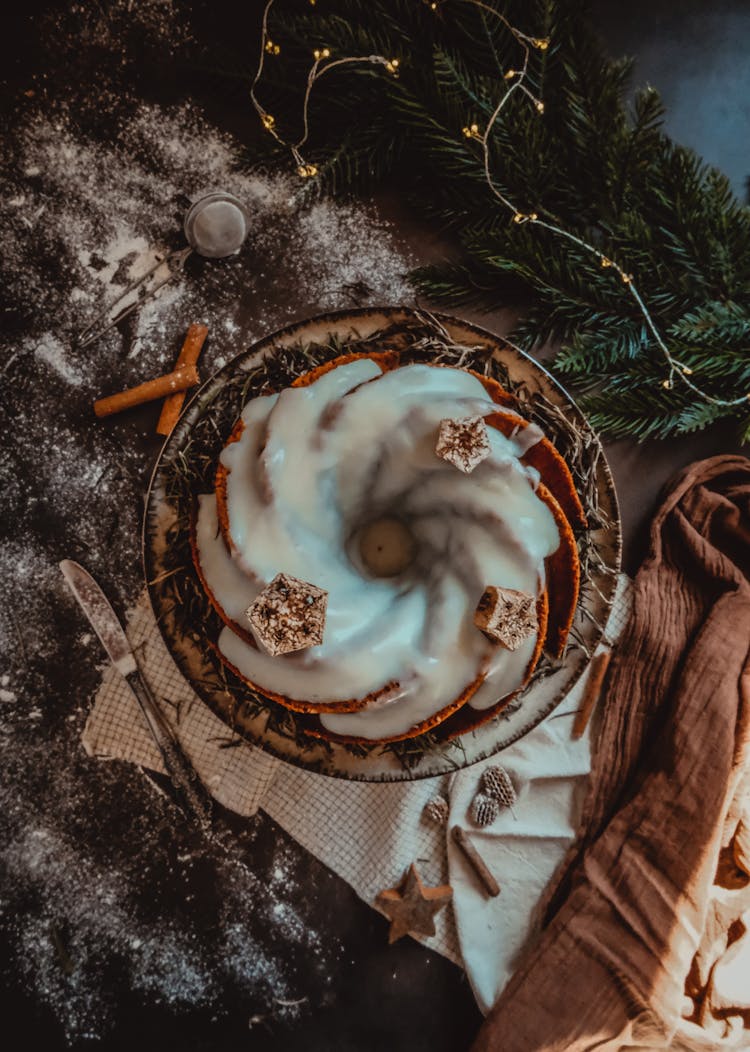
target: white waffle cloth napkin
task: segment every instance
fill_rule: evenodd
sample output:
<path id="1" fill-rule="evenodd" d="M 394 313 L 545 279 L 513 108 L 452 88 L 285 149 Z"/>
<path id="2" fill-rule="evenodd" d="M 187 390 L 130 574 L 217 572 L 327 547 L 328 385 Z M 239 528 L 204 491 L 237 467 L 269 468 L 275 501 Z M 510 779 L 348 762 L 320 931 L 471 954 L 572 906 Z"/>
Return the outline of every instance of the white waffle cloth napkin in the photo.
<path id="1" fill-rule="evenodd" d="M 128 619 L 127 633 L 143 670 L 202 780 L 219 803 L 241 815 L 252 816 L 260 808 L 345 881 L 371 906 L 380 890 L 398 885 L 413 861 L 426 885 L 450 883 L 454 890 L 452 906 L 435 915 L 437 934 L 419 941 L 465 968 L 481 1010 L 487 1012 L 512 974 L 521 953 L 538 930 L 536 913 L 541 896 L 575 835 L 591 758 L 588 734 L 573 742 L 570 732 L 586 681 L 584 676 L 546 721 L 495 757 L 448 776 L 391 784 L 350 782 L 305 771 L 280 761 L 252 745 L 225 748 L 229 730 L 195 695 L 166 651 L 145 592 Z M 88 754 L 99 758 L 126 760 L 157 771 L 163 770 L 161 760 L 127 684 L 113 667 L 106 670 L 81 740 Z M 468 816 L 484 768 L 499 764 L 510 774 L 519 798 L 511 811 L 505 808 L 491 825 L 479 831 Z M 502 888 L 499 897 L 488 898 L 448 831 L 454 824 L 466 829 Z M 629 613 L 629 580 L 621 575 L 606 634 L 608 641 L 617 640 Z M 424 816 L 424 805 L 438 793 L 450 802 L 448 826 L 437 825 Z"/>

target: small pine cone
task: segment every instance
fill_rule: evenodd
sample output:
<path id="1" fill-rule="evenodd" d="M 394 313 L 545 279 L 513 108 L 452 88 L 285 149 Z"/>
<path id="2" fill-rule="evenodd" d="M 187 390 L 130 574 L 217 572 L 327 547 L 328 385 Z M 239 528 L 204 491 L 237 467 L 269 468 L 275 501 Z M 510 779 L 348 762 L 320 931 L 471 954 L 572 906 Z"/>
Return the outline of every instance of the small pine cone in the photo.
<path id="1" fill-rule="evenodd" d="M 424 814 L 427 819 L 439 825 L 446 825 L 448 820 L 449 812 L 449 805 L 447 800 L 439 794 L 428 801 L 424 808 Z"/>
<path id="2" fill-rule="evenodd" d="M 500 766 L 493 766 L 487 768 L 483 773 L 481 781 L 482 791 L 495 800 L 503 807 L 510 807 L 517 801 L 517 795 L 512 781 L 506 770 Z"/>
<path id="3" fill-rule="evenodd" d="M 497 801 L 491 797 L 479 791 L 474 798 L 471 807 L 471 818 L 475 825 L 483 828 L 490 825 L 497 817 L 499 813 L 499 806 Z"/>

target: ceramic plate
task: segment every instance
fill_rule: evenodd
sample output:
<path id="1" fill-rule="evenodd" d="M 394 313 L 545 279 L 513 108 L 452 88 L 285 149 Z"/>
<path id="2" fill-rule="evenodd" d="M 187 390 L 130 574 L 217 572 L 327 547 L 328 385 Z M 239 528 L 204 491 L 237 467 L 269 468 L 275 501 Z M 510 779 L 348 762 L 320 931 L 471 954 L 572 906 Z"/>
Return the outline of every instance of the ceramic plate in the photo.
<path id="1" fill-rule="evenodd" d="M 160 454 L 148 493 L 144 527 L 144 564 L 152 606 L 167 646 L 183 674 L 200 698 L 228 725 L 228 739 L 246 740 L 286 761 L 323 774 L 354 780 L 397 781 L 443 774 L 495 754 L 530 731 L 554 709 L 583 672 L 603 632 L 615 588 L 620 559 L 620 530 L 617 503 L 611 475 L 599 442 L 574 402 L 549 374 L 530 357 L 483 329 L 443 314 L 424 314 L 404 307 L 329 314 L 278 331 L 241 353 L 204 384 L 190 403 Z M 430 360 L 430 332 L 439 332 L 466 350 L 461 362 L 491 373 L 518 397 L 523 416 L 538 420 L 571 465 L 589 521 L 589 529 L 579 540 L 582 565 L 582 588 L 568 649 L 561 663 L 544 662 L 520 696 L 489 722 L 448 739 L 422 737 L 394 745 L 351 746 L 314 739 L 305 733 L 305 717 L 294 714 L 246 686 L 222 665 L 214 647 L 221 626 L 197 582 L 190 554 L 190 523 L 196 495 L 210 491 L 218 455 L 247 398 L 286 387 L 295 376 L 357 344 L 360 350 L 419 341 L 420 360 Z"/>

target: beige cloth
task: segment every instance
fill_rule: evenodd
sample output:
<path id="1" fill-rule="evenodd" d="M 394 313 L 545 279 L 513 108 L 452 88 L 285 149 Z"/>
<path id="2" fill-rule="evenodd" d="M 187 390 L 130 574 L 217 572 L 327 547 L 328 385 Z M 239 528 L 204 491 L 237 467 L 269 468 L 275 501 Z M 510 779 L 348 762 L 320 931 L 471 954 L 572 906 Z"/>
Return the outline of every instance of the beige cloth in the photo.
<path id="1" fill-rule="evenodd" d="M 537 926 L 539 897 L 562 861 L 577 829 L 590 760 L 588 736 L 572 742 L 570 731 L 584 685 L 580 682 L 545 723 L 497 757 L 447 777 L 392 784 L 354 783 L 311 773 L 281 762 L 251 745 L 224 747 L 232 738 L 228 730 L 191 691 L 165 648 L 145 594 L 130 617 L 127 631 L 142 667 L 204 783 L 222 805 L 245 816 L 261 808 L 301 844 L 338 874 L 371 906 L 379 890 L 397 884 L 414 859 L 426 884 L 452 883 L 455 903 L 436 916 L 437 935 L 420 941 L 465 967 L 480 1006 L 485 1012 L 496 999 Z M 83 735 L 84 746 L 92 756 L 123 759 L 160 771 L 162 764 L 129 689 L 114 668 L 107 669 Z M 487 899 L 446 829 L 423 818 L 424 804 L 437 793 L 444 794 L 450 804 L 450 823 L 468 829 L 504 888 L 500 898 Z M 512 776 L 519 796 L 517 804 L 481 833 L 471 824 L 468 813 L 484 767 L 500 761 Z M 616 638 L 627 619 L 629 583 L 623 576 L 607 629 L 610 639 Z"/>
<path id="2" fill-rule="evenodd" d="M 633 614 L 611 667 L 578 851 L 549 909 L 550 922 L 505 989 L 481 1030 L 473 1052 L 574 1052 L 591 1049 L 674 1047 L 687 1048 L 750 1047 L 744 1017 L 730 1001 L 719 1014 L 711 991 L 722 970 L 749 958 L 731 947 L 716 963 L 702 962 L 709 981 L 701 988 L 694 956 L 712 942 L 718 892 L 714 882 L 746 801 L 750 722 L 750 460 L 727 456 L 696 464 L 676 479 L 652 525 L 650 554 L 635 580 Z M 742 919 L 728 932 L 728 941 L 746 936 Z M 686 976 L 696 1000 L 684 1005 Z M 740 892 L 747 875 L 735 874 Z M 691 1022 L 680 1021 L 684 1009 L 691 1013 Z M 730 923 L 731 909 L 716 928 Z"/>

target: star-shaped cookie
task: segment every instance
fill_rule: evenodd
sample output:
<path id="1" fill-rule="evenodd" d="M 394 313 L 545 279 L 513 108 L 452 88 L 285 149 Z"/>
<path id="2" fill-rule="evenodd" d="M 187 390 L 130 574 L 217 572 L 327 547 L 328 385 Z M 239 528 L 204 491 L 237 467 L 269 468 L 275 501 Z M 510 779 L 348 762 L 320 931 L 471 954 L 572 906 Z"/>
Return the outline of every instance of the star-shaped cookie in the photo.
<path id="1" fill-rule="evenodd" d="M 407 933 L 429 936 L 435 934 L 434 915 L 451 901 L 453 892 L 450 885 L 442 885 L 435 887 L 425 887 L 414 864 L 412 863 L 400 887 L 383 890 L 377 896 L 376 903 L 391 922 L 389 934 L 389 943 L 393 943 Z"/>

